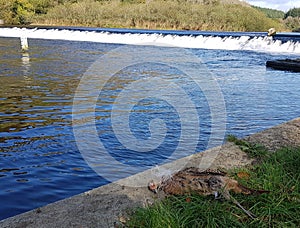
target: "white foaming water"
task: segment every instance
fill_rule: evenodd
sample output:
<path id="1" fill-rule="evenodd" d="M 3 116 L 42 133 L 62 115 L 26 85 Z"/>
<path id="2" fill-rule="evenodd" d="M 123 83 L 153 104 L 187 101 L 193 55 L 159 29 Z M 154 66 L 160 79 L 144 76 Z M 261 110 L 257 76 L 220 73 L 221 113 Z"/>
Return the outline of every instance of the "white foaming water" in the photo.
<path id="1" fill-rule="evenodd" d="M 255 37 L 245 36 L 234 37 L 230 36 L 224 37 L 196 35 L 198 36 L 186 35 L 165 35 L 157 33 L 148 34 L 142 33 L 118 33 L 104 32 L 88 31 L 49 29 L 36 29 L 14 28 L 0 28 L 0 37 L 22 37 L 42 39 L 68 40 L 75 41 L 86 41 L 104 43 L 140 45 L 173 46 L 187 48 L 207 49 L 230 50 L 249 50 L 263 52 L 286 53 L 300 54 L 300 43 L 291 41 L 285 42 L 278 40 L 273 40 L 269 37 L 263 37 L 259 36 Z"/>

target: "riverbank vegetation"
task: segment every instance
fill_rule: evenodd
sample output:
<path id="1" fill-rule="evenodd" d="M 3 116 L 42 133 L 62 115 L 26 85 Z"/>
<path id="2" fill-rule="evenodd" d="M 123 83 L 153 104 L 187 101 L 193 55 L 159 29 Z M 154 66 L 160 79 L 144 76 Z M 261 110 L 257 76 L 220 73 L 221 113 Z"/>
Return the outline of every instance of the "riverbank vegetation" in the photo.
<path id="1" fill-rule="evenodd" d="M 274 153 L 269 152 L 261 146 L 252 144 L 235 138 L 230 139 L 236 143 L 251 156 L 258 158 L 258 164 L 250 167 L 231 170 L 228 173 L 245 186 L 254 189 L 263 189 L 270 192 L 257 195 L 245 195 L 237 194 L 232 196 L 252 213 L 256 215 L 254 219 L 245 214 L 242 210 L 233 203 L 227 200 L 215 200 L 213 196 L 209 197 L 195 195 L 181 196 L 171 196 L 146 208 L 140 208 L 135 211 L 126 224 L 129 227 L 170 227 L 174 228 L 179 227 L 270 227 L 300 227 L 300 171 L 299 167 L 300 161 L 300 149 L 295 149 L 287 148 L 281 149 Z"/>
<path id="2" fill-rule="evenodd" d="M 290 31 L 300 29 L 300 8 L 294 8 L 285 13 L 282 11 L 257 7 L 252 7 L 247 3 L 236 0 L 54 0 L 0 0 L 0 19 L 4 20 L 7 25 L 53 25 L 76 26 L 107 27 L 156 29 L 201 30 L 234 31 L 266 31 L 273 26 L 279 31 Z"/>
<path id="3" fill-rule="evenodd" d="M 271 19 L 266 17 L 260 12 L 250 7 L 246 7 L 239 5 L 228 4 L 224 5 L 215 3 L 213 4 L 203 4 L 172 1 L 161 1 L 154 0 L 150 2 L 144 2 L 138 3 L 114 1 L 102 2 L 87 1 L 67 4 L 62 6 L 51 9 L 46 17 L 37 18 L 37 22 L 49 24 L 61 24 L 106 27 L 146 28 L 147 29 L 168 29 L 201 30 L 251 31 L 265 31 L 271 27 L 280 27 L 279 23 Z"/>
<path id="4" fill-rule="evenodd" d="M 291 29 L 292 31 L 299 32 L 300 30 L 300 8 L 294 8 L 292 9 L 291 9 L 285 14 L 284 19 L 285 24 L 287 28 Z"/>
<path id="5" fill-rule="evenodd" d="M 183 0 L 153 0 L 149 1 L 145 0 L 55 0 L 0 0 L 1 7 L 0 12 L 0 19 L 4 19 L 6 24 L 21 25 L 31 24 L 38 25 L 56 25 L 79 26 L 106 27 L 134 28 L 159 29 L 209 30 L 228 31 L 266 31 L 271 27 L 275 27 L 279 32 L 290 28 L 292 26 L 286 27 L 282 19 L 272 15 L 280 15 L 280 12 L 276 12 L 268 11 L 252 7 L 246 3 L 235 0 L 197 0 L 193 1 Z"/>
<path id="6" fill-rule="evenodd" d="M 251 6 L 254 8 L 258 10 L 263 12 L 267 17 L 276 19 L 280 19 L 285 18 L 285 13 L 282 11 L 273 9 L 265 8 L 255 6 Z"/>
<path id="7" fill-rule="evenodd" d="M 260 11 L 264 13 L 267 17 L 272 18 L 276 20 L 279 20 L 287 30 L 296 32 L 299 31 L 300 31 L 300 8 L 293 8 L 289 10 L 285 13 L 283 11 L 265 8 L 264 8 L 253 6 L 255 8 Z"/>

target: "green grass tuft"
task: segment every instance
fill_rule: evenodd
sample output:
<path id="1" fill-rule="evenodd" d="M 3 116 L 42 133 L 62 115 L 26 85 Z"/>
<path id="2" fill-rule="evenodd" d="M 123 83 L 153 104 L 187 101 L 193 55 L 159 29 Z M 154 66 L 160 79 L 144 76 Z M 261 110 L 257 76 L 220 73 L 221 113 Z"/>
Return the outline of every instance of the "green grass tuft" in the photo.
<path id="1" fill-rule="evenodd" d="M 266 157 L 269 154 L 267 150 L 264 146 L 260 144 L 256 144 L 248 142 L 244 140 L 239 139 L 236 137 L 232 135 L 228 135 L 227 137 L 227 141 L 230 142 L 232 142 L 239 146 L 240 149 L 245 152 L 252 158 L 262 159 Z"/>

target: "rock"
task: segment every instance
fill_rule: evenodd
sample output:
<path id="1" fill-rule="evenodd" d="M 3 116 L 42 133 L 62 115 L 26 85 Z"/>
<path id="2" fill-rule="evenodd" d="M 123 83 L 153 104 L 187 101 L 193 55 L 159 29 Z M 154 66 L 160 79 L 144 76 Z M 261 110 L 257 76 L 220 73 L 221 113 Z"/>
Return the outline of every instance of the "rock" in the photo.
<path id="1" fill-rule="evenodd" d="M 267 61 L 265 66 L 273 69 L 287 71 L 296 72 L 300 72 L 300 59 L 280 59 L 282 60 L 277 60 Z"/>

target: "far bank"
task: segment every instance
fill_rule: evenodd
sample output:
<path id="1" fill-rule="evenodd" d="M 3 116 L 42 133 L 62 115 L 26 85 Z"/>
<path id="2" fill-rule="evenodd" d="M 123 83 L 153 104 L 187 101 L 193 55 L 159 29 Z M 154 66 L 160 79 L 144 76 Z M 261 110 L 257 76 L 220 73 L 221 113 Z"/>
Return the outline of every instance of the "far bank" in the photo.
<path id="1" fill-rule="evenodd" d="M 266 31 L 273 26 L 279 31 L 291 31 L 286 25 L 282 18 L 276 18 L 283 15 L 276 16 L 273 18 L 259 9 L 240 1 L 220 1 L 216 0 L 204 1 L 173 1 L 169 0 L 165 1 L 160 0 L 148 1 L 132 0 L 134 1 L 121 1 L 117 0 L 109 1 L 90 1 L 86 0 L 72 1 L 63 1 L 63 3 L 53 3 L 36 5 L 34 1 L 30 0 L 24 0 L 27 4 L 26 6 L 20 3 L 18 12 L 13 14 L 13 8 L 10 0 L 0 11 L 0 16 L 2 11 L 3 18 L 6 24 L 19 24 L 73 26 L 85 26 L 111 28 L 128 28 L 151 29 L 197 30 L 212 31 L 229 31 L 252 32 L 259 32 Z"/>

